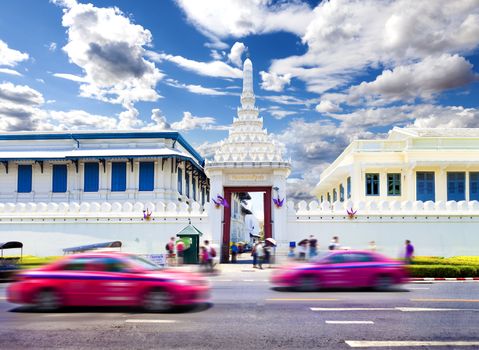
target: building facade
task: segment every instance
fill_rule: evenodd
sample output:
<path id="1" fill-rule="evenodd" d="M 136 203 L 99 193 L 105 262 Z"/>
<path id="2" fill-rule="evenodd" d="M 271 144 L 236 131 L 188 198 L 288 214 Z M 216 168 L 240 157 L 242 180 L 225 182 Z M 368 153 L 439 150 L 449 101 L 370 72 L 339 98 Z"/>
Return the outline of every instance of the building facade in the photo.
<path id="1" fill-rule="evenodd" d="M 319 182 L 313 192 L 320 202 L 326 201 L 331 203 L 349 201 L 353 202 L 386 201 L 420 201 L 425 202 L 472 201 L 479 200 L 479 129 L 428 129 L 394 128 L 386 140 L 361 140 L 353 141 L 333 163 L 321 174 Z"/>

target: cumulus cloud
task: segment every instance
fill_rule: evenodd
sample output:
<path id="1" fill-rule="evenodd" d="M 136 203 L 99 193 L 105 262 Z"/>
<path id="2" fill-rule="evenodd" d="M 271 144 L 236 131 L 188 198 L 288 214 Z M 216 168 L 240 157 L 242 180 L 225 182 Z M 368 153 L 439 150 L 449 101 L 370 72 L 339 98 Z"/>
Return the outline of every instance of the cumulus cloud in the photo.
<path id="1" fill-rule="evenodd" d="M 260 72 L 262 81 L 261 84 L 261 88 L 265 90 L 272 91 L 280 92 L 284 90 L 285 85 L 289 85 L 291 78 L 291 74 L 279 75 L 275 73 L 270 73 L 263 71 Z"/>
<path id="2" fill-rule="evenodd" d="M 145 130 L 171 130 L 171 126 L 170 125 L 167 121 L 167 119 L 163 114 L 161 110 L 157 108 L 153 109 L 152 108 L 151 122 L 146 126 L 142 128 Z"/>
<path id="3" fill-rule="evenodd" d="M 9 82 L 5 82 L 0 84 L 0 101 L 30 106 L 35 105 L 40 105 L 44 103 L 44 100 L 42 94 L 36 90 L 29 87 L 25 85 L 15 85 Z"/>
<path id="4" fill-rule="evenodd" d="M 377 99 L 389 101 L 403 100 L 407 101 L 411 101 L 418 97 L 429 99 L 434 95 L 442 91 L 467 85 L 477 79 L 472 64 L 462 57 L 455 55 L 444 54 L 437 57 L 430 56 L 419 62 L 414 64 L 396 67 L 392 70 L 386 70 L 372 82 L 364 82 L 357 86 L 354 86 L 349 89 L 349 100 L 356 101 L 363 98 Z"/>
<path id="5" fill-rule="evenodd" d="M 118 122 L 117 118 L 100 115 L 92 114 L 82 110 L 58 111 L 52 111 L 54 110 L 46 112 L 48 113 L 42 118 L 42 123 L 41 128 L 44 130 L 91 130 L 93 129 L 108 130 L 118 129 Z"/>
<path id="6" fill-rule="evenodd" d="M 321 100 L 321 102 L 314 108 L 320 113 L 327 113 L 340 112 L 341 110 L 341 108 L 336 104 L 329 100 Z"/>
<path id="7" fill-rule="evenodd" d="M 171 128 L 177 130 L 184 131 L 188 131 L 199 128 L 200 129 L 206 129 L 211 125 L 215 124 L 215 119 L 211 117 L 201 117 L 193 116 L 190 112 L 186 111 L 183 114 L 183 118 L 179 122 L 175 122 L 171 124 Z"/>
<path id="8" fill-rule="evenodd" d="M 138 113 L 134 107 L 134 103 L 138 101 L 155 101 L 160 97 L 155 89 L 156 83 L 164 76 L 151 61 L 146 60 L 144 46 L 150 45 L 152 40 L 150 32 L 139 25 L 135 24 L 117 8 L 98 8 L 91 4 L 81 4 L 71 1 L 59 3 L 65 7 L 62 23 L 64 27 L 68 28 L 68 44 L 62 48 L 67 54 L 71 62 L 83 69 L 85 81 L 81 81 L 80 92 L 81 96 L 93 98 L 112 103 L 121 104 L 127 109 L 119 115 L 124 127 L 136 127 L 141 124 L 137 118 Z M 69 78 L 64 73 L 62 78 Z"/>
<path id="9" fill-rule="evenodd" d="M 148 53 L 148 57 L 156 62 L 160 62 L 164 60 L 172 62 L 184 69 L 191 71 L 200 75 L 213 77 L 224 78 L 242 78 L 242 70 L 232 67 L 224 62 L 220 61 L 201 62 L 193 60 L 180 56 L 176 56 L 168 54 L 160 54 L 150 51 Z"/>
<path id="10" fill-rule="evenodd" d="M 307 24 L 312 17 L 312 12 L 310 7 L 306 4 L 295 1 L 291 2 L 276 2 L 260 0 L 235 0 L 231 1 L 213 0 L 195 1 L 197 0 L 177 0 L 177 4 L 185 13 L 188 20 L 202 33 L 212 41 L 211 45 L 220 48 L 225 49 L 226 45 L 220 40 L 228 37 L 243 37 L 253 34 L 260 34 L 284 31 L 294 33 L 299 36 L 303 35 L 306 29 Z"/>
<path id="11" fill-rule="evenodd" d="M 19 51 L 12 49 L 8 47 L 7 43 L 6 43 L 0 39 L 0 65 L 12 67 L 16 66 L 19 62 L 26 60 L 30 57 L 27 53 L 23 53 Z"/>
<path id="12" fill-rule="evenodd" d="M 65 73 L 54 73 L 53 76 L 64 79 L 82 83 L 86 83 L 87 81 L 88 80 L 84 77 L 78 76 L 73 74 Z"/>
<path id="13" fill-rule="evenodd" d="M 228 60 L 237 66 L 240 67 L 242 66 L 242 55 L 246 49 L 246 46 L 241 42 L 235 42 L 233 46 L 231 48 L 230 52 L 228 55 Z"/>
<path id="14" fill-rule="evenodd" d="M 274 118 L 279 120 L 284 118 L 290 115 L 293 115 L 297 113 L 295 111 L 285 110 L 277 106 L 271 106 L 268 111 Z"/>

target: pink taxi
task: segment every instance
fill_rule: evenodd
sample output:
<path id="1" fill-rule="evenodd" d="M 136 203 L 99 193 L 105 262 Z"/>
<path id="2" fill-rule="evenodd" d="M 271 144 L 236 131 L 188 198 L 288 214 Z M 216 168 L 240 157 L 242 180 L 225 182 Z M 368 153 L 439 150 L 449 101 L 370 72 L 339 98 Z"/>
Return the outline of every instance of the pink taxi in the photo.
<path id="1" fill-rule="evenodd" d="M 16 276 L 16 281 L 8 287 L 7 296 L 9 302 L 21 304 L 31 304 L 42 310 L 53 310 L 63 306 L 143 306 L 147 311 L 158 312 L 165 311 L 175 306 L 197 304 L 208 300 L 210 287 L 208 281 L 201 275 L 165 269 L 161 270 L 158 266 L 143 258 L 132 254 L 107 252 L 109 253 L 85 253 L 72 255 L 40 268 L 23 271 Z"/>
<path id="2" fill-rule="evenodd" d="M 394 285 L 407 282 L 407 273 L 405 268 L 402 263 L 377 253 L 369 251 L 347 250 L 337 250 L 325 255 L 312 262 L 288 266 L 279 269 L 272 274 L 271 281 L 275 286 L 292 287 L 304 291 L 311 291 L 323 288 L 349 288 L 372 287 L 379 289 L 386 289 Z"/>

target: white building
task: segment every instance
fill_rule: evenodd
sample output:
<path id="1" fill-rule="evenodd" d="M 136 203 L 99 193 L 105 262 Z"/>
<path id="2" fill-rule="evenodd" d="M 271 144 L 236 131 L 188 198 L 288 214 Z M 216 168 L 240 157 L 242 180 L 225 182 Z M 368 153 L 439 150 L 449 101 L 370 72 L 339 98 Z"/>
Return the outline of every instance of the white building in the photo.
<path id="1" fill-rule="evenodd" d="M 321 202 L 326 201 L 333 203 L 337 201 L 418 201 L 427 202 L 468 201 L 479 200 L 479 129 L 428 129 L 394 128 L 386 140 L 361 140 L 353 141 L 331 165 L 321 174 L 319 182 L 313 192 Z"/>

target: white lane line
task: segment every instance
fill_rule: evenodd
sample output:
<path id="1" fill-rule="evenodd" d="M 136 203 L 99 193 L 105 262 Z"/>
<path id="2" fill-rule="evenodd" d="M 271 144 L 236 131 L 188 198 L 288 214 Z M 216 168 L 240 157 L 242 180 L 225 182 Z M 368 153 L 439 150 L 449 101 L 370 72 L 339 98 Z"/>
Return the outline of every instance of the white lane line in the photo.
<path id="1" fill-rule="evenodd" d="M 407 289 L 414 290 L 428 290 L 431 288 L 425 287 L 410 287 Z"/>
<path id="2" fill-rule="evenodd" d="M 216 279 L 218 280 L 213 280 L 211 281 L 220 282 L 231 282 L 234 280 L 228 279 Z"/>
<path id="3" fill-rule="evenodd" d="M 362 307 L 340 308 L 310 307 L 310 311 L 390 311 L 413 312 L 429 312 L 452 311 L 479 311 L 479 309 L 452 308 L 430 308 L 408 307 L 381 308 L 377 308 L 371 307 L 372 308 Z"/>
<path id="4" fill-rule="evenodd" d="M 244 279 L 243 282 L 253 282 L 256 280 L 248 279 Z"/>
<path id="5" fill-rule="evenodd" d="M 450 346 L 454 347 L 461 346 L 479 346 L 479 341 L 362 341 L 346 340 L 345 343 L 351 347 L 357 348 L 374 347 L 414 347 L 437 346 Z"/>
<path id="6" fill-rule="evenodd" d="M 328 324 L 374 324 L 374 322 L 372 321 L 340 321 L 326 320 L 325 323 Z"/>
<path id="7" fill-rule="evenodd" d="M 178 321 L 174 320 L 163 320 L 145 319 L 128 319 L 124 321 L 128 323 L 175 323 Z"/>
<path id="8" fill-rule="evenodd" d="M 310 310 L 313 311 L 395 311 L 395 308 L 368 308 L 363 307 L 343 308 L 327 308 L 315 307 L 311 307 Z"/>
<path id="9" fill-rule="evenodd" d="M 0 300 L 7 300 L 7 297 L 1 296 L 0 295 Z"/>

